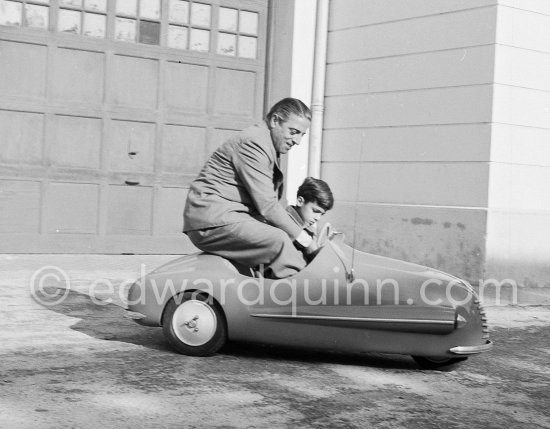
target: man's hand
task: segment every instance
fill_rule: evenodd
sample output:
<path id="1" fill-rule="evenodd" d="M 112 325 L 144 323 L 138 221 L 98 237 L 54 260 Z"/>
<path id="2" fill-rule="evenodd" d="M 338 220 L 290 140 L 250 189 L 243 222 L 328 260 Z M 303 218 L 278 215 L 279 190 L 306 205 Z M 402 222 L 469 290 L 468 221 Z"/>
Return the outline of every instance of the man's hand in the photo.
<path id="1" fill-rule="evenodd" d="M 303 229 L 295 240 L 301 248 L 308 248 L 311 244 L 313 241 L 312 237 L 304 230 Z"/>
<path id="2" fill-rule="evenodd" d="M 299 236 L 295 240 L 298 244 L 299 249 L 307 256 L 310 256 L 315 254 L 319 248 L 318 243 L 309 235 L 310 234 L 303 229 Z"/>

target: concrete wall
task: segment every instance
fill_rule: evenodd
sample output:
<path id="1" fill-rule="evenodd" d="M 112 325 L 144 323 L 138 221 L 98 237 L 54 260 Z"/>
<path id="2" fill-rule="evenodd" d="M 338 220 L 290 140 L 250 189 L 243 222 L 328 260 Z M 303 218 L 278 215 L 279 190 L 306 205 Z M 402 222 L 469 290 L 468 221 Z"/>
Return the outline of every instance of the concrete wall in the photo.
<path id="1" fill-rule="evenodd" d="M 333 188 L 338 203 L 328 219 L 345 232 L 349 242 L 359 249 L 432 266 L 475 281 L 483 276 L 485 259 L 491 152 L 497 10 L 496 0 L 413 0 L 405 2 L 396 0 L 332 0 L 327 68 L 326 107 L 322 176 Z"/>
<path id="2" fill-rule="evenodd" d="M 523 284 L 550 285 L 550 193 L 548 188 L 550 183 L 550 79 L 550 2 L 543 0 L 499 0 L 496 46 L 494 99 L 489 190 L 489 206 L 487 248 L 487 276 L 512 278 Z"/>

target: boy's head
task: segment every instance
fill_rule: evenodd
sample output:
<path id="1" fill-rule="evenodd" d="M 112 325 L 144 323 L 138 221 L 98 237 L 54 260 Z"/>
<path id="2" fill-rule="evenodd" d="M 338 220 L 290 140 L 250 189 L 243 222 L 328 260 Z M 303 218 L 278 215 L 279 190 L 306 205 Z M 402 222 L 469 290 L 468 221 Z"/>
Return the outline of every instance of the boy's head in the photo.
<path id="1" fill-rule="evenodd" d="M 298 211 L 304 222 L 307 226 L 311 226 L 320 219 L 320 217 L 333 207 L 334 201 L 333 195 L 327 183 L 322 180 L 311 177 L 307 177 L 298 189 L 297 196 L 297 205 Z"/>

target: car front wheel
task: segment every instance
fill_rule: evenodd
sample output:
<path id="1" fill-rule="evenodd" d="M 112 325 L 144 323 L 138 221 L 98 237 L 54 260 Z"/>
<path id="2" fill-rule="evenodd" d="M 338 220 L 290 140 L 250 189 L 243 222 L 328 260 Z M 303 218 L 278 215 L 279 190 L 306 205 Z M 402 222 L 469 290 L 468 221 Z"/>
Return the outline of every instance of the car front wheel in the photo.
<path id="1" fill-rule="evenodd" d="M 171 299 L 167 305 L 163 317 L 163 332 L 169 343 L 180 353 L 193 356 L 207 356 L 213 354 L 223 346 L 227 337 L 227 330 L 225 318 L 219 304 L 206 294 L 198 292 L 186 292 Z"/>
<path id="2" fill-rule="evenodd" d="M 467 357 L 455 357 L 451 358 L 447 357 L 436 357 L 416 356 L 412 356 L 415 361 L 421 368 L 426 369 L 437 369 L 447 367 L 451 367 L 467 359 Z"/>

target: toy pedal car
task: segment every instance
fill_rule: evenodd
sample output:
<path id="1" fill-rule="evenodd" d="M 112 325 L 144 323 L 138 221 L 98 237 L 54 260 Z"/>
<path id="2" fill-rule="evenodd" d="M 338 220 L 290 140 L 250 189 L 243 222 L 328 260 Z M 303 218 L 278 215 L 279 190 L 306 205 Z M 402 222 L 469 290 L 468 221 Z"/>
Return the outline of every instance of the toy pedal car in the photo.
<path id="1" fill-rule="evenodd" d="M 320 236 L 322 248 L 305 269 L 290 278 L 278 280 L 265 278 L 260 273 L 215 255 L 198 253 L 179 258 L 156 269 L 134 283 L 128 292 L 128 315 L 141 325 L 162 326 L 164 334 L 175 350 L 188 355 L 203 356 L 215 353 L 229 340 L 350 352 L 375 352 L 411 355 L 422 368 L 435 368 L 456 363 L 472 355 L 491 350 L 492 344 L 488 337 L 487 319 L 475 293 L 468 283 L 445 273 L 422 266 L 357 251 L 344 244 L 342 237 L 327 225 Z"/>

